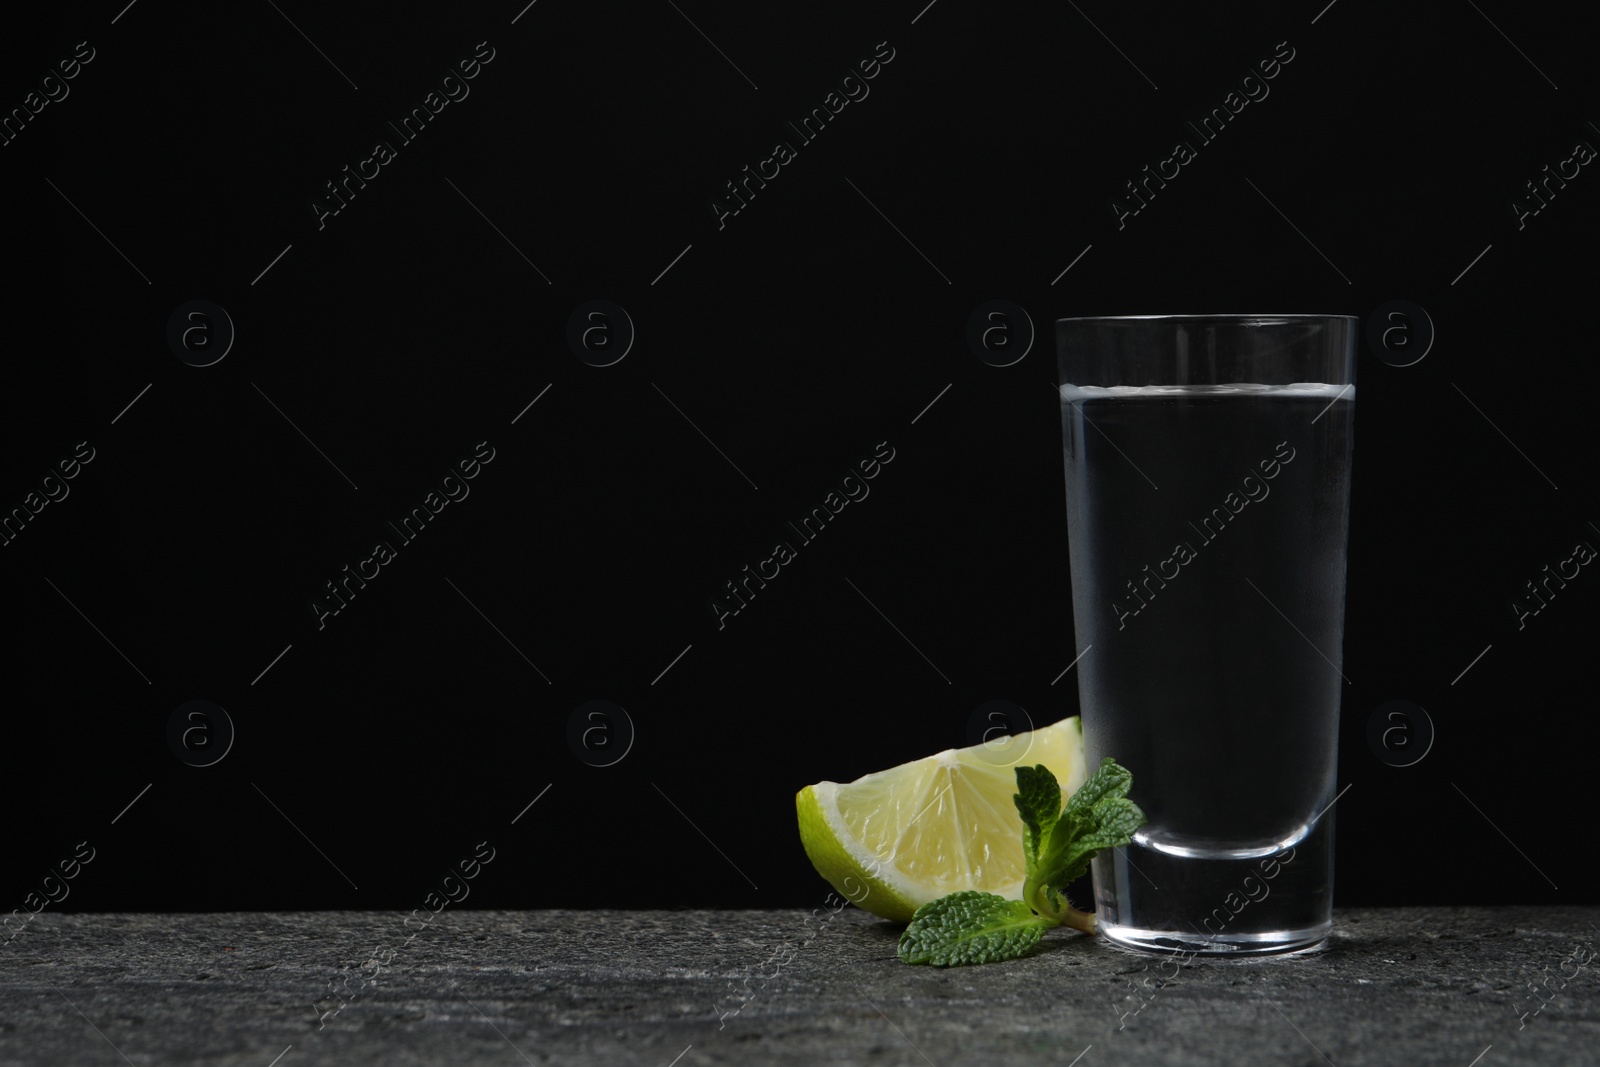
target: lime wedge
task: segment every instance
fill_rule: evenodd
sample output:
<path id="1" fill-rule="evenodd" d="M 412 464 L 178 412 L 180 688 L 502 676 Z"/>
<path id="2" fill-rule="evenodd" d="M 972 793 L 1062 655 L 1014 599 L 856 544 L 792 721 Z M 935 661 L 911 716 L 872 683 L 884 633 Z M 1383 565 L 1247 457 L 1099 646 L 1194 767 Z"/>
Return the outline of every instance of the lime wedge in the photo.
<path id="1" fill-rule="evenodd" d="M 1019 900 L 1025 875 L 1021 820 L 1012 799 L 1016 792 L 1015 766 L 1043 764 L 1057 777 L 1065 801 L 1087 777 L 1080 721 L 1075 715 L 1049 726 L 960 749 L 953 749 L 864 776 L 850 783 L 820 782 L 800 790 L 796 797 L 801 843 L 816 869 L 842 895 L 862 909 L 891 920 L 909 922 L 917 906 L 958 890 L 980 890 Z"/>

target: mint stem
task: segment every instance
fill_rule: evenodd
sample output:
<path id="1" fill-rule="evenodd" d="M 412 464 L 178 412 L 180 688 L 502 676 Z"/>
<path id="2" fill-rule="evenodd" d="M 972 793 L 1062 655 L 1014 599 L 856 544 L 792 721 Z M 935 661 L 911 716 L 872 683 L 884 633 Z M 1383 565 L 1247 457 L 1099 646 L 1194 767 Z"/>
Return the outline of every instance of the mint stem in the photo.
<path id="1" fill-rule="evenodd" d="M 1058 890 L 1054 893 L 1047 892 L 1051 887 L 1039 880 L 1036 872 L 1025 879 L 1022 898 L 1035 912 L 1055 925 L 1065 925 L 1089 934 L 1097 933 L 1096 917 L 1093 912 L 1080 910 L 1072 906 L 1062 891 Z M 1053 906 L 1051 902 L 1052 895 L 1061 902 L 1059 906 Z"/>
<path id="2" fill-rule="evenodd" d="M 1096 913 L 1084 911 L 1068 906 L 1059 918 L 1062 924 L 1092 935 L 1097 932 Z"/>

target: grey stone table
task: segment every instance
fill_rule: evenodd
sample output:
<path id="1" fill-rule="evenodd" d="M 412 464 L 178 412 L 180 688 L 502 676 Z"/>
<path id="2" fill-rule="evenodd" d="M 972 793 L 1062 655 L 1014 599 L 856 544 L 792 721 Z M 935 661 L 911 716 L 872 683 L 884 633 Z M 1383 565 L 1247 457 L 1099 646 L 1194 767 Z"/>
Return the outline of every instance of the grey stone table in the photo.
<path id="1" fill-rule="evenodd" d="M 850 907 L 840 911 L 441 912 L 431 924 L 375 913 L 39 914 L 0 950 L 0 1065 L 255 1067 L 574 1064 L 696 1067 L 704 1064 L 977 1065 L 1380 1065 L 1480 1067 L 1600 1065 L 1600 963 L 1590 961 L 1600 940 L 1600 908 L 1346 909 L 1338 913 L 1336 933 L 1324 949 L 1298 956 L 1245 961 L 1169 961 L 1133 955 L 1079 934 L 1054 930 L 1030 959 L 946 970 L 902 965 L 894 956 L 898 928 Z"/>

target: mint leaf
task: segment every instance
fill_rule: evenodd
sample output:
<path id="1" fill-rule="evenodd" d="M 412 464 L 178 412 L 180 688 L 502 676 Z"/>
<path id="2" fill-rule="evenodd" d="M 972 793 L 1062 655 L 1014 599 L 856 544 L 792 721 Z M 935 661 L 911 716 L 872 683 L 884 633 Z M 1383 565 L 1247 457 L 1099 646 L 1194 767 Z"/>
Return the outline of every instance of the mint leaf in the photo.
<path id="1" fill-rule="evenodd" d="M 1032 768 L 1019 766 L 1015 769 L 1018 792 L 1013 798 L 1023 824 L 1023 842 L 1028 871 L 1034 869 L 1042 846 L 1047 842 L 1061 815 L 1062 805 L 1059 785 L 1051 772 L 1041 764 Z"/>
<path id="2" fill-rule="evenodd" d="M 1131 842 L 1133 834 L 1147 821 L 1143 812 L 1125 797 L 1131 786 L 1131 773 L 1107 756 L 1099 767 L 1070 799 L 1053 827 L 1036 865 L 1029 872 L 1029 883 L 1059 891 L 1087 872 L 1091 856 L 1104 849 L 1124 846 Z"/>
<path id="3" fill-rule="evenodd" d="M 943 966 L 996 962 L 1025 956 L 1057 921 L 1037 915 L 1023 900 L 1009 900 L 996 894 L 968 890 L 950 894 L 919 907 L 899 940 L 898 956 L 904 963 Z"/>
<path id="4" fill-rule="evenodd" d="M 1104 757 L 1099 766 L 1069 799 L 1065 810 L 1080 812 L 1092 809 L 1103 799 L 1109 797 L 1125 797 L 1131 788 L 1132 774 L 1110 757 Z"/>

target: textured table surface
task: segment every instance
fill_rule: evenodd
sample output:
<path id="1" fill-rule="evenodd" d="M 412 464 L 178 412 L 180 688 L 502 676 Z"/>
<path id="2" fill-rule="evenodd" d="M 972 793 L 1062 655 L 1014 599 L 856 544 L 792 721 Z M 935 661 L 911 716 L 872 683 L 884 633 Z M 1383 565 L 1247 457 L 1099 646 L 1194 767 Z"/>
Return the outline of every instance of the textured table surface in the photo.
<path id="1" fill-rule="evenodd" d="M 1274 960 L 1169 962 L 1137 956 L 1070 932 L 1054 930 L 1031 959 L 945 970 L 901 965 L 894 952 L 898 928 L 850 907 L 842 911 L 443 912 L 420 932 L 383 913 L 40 914 L 0 951 L 0 1064 L 244 1067 L 573 1064 L 590 1065 L 814 1064 L 1293 1065 L 1600 1065 L 1599 908 L 1352 909 L 1339 911 L 1334 937 L 1322 951 Z"/>

